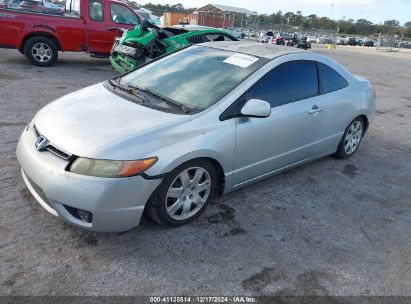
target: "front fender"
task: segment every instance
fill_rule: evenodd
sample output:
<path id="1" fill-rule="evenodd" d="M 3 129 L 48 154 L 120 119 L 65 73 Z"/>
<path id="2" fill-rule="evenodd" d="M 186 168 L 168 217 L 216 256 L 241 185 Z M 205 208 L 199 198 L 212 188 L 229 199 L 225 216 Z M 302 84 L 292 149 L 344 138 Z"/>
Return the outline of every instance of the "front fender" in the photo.
<path id="1" fill-rule="evenodd" d="M 215 151 L 211 150 L 199 150 L 195 151 L 191 151 L 188 153 L 181 155 L 175 159 L 169 159 L 169 162 L 162 167 L 161 173 L 154 176 L 167 174 L 171 172 L 180 165 L 185 163 L 194 159 L 206 158 L 211 159 L 218 162 L 222 167 L 224 172 L 227 172 L 231 170 L 233 164 L 232 160 L 228 159 L 219 153 Z M 159 170 L 151 170 L 151 169 L 146 172 L 147 175 L 152 176 L 155 172 L 159 172 Z"/>
<path id="2" fill-rule="evenodd" d="M 229 174 L 233 168 L 233 158 L 235 147 L 235 119 L 220 122 L 219 127 L 210 129 L 206 133 L 199 132 L 199 134 L 195 136 L 190 136 L 183 140 L 179 140 L 172 144 L 165 145 L 149 154 L 159 158 L 158 162 L 146 172 L 147 175 L 154 176 L 165 174 L 170 172 L 180 165 L 193 159 L 200 158 L 210 158 L 218 162 L 221 166 L 225 174 Z"/>

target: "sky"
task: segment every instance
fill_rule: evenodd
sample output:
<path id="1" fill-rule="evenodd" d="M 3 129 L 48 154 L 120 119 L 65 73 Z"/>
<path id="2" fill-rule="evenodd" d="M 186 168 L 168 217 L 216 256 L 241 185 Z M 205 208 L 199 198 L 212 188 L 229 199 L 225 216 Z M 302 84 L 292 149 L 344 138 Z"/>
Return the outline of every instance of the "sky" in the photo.
<path id="1" fill-rule="evenodd" d="M 279 10 L 284 13 L 289 11 L 294 12 L 301 10 L 304 16 L 314 14 L 321 16 L 326 16 L 332 19 L 341 19 L 343 18 L 356 20 L 362 18 L 366 19 L 378 24 L 386 20 L 394 19 L 399 20 L 401 24 L 411 20 L 411 0 L 236 0 L 151 0 L 147 1 L 137 1 L 140 5 L 148 2 L 162 4 L 173 4 L 182 3 L 186 8 L 195 7 L 199 7 L 211 3 L 241 7 L 256 11 L 260 14 L 270 14 Z"/>

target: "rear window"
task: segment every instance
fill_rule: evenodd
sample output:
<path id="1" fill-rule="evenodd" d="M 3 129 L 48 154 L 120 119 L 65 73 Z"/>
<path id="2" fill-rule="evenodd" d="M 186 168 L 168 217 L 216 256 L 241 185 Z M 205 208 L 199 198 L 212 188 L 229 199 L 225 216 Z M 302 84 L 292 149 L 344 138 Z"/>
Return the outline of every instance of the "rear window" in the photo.
<path id="1" fill-rule="evenodd" d="M 339 90 L 344 88 L 348 86 L 348 82 L 336 71 L 332 68 L 327 65 L 320 63 L 318 65 L 319 70 L 320 86 L 320 92 L 321 94 L 325 94 Z"/>

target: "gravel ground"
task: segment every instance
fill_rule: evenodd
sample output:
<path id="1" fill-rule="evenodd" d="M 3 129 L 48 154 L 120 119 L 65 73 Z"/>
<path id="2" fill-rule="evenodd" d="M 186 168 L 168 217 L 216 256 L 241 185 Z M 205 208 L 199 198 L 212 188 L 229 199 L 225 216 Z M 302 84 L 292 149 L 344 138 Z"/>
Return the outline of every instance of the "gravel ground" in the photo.
<path id="1" fill-rule="evenodd" d="M 34 67 L 17 51 L 0 49 L 0 190 L 0 295 L 13 295 L 263 295 L 411 295 L 411 78 L 411 54 L 387 54 L 368 49 L 339 48 L 335 51 L 320 50 L 358 74 L 368 77 L 375 87 L 378 99 L 377 116 L 356 156 L 348 160 L 338 160 L 328 157 L 266 180 L 225 196 L 216 198 L 199 219 L 190 225 L 175 229 L 160 227 L 145 218 L 135 230 L 121 234 L 98 234 L 80 230 L 61 222 L 46 212 L 32 197 L 24 185 L 15 156 L 16 143 L 24 127 L 41 107 L 58 97 L 115 75 L 107 60 L 90 59 L 86 54 L 62 54 L 56 66 L 49 68 Z"/>

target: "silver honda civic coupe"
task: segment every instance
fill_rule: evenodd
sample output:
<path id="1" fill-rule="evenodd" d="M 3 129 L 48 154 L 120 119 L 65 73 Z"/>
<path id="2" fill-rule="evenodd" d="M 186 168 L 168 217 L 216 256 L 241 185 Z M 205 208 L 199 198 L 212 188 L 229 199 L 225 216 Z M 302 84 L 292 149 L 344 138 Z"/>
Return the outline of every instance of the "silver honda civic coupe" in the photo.
<path id="1" fill-rule="evenodd" d="M 215 194 L 226 193 L 307 162 L 332 154 L 340 158 L 348 158 L 356 152 L 367 129 L 374 117 L 375 95 L 371 85 L 366 79 L 352 74 L 334 61 L 319 54 L 280 46 L 235 42 L 215 42 L 193 46 L 150 62 L 126 74 L 64 96 L 42 108 L 23 132 L 17 147 L 17 155 L 24 181 L 33 196 L 48 212 L 73 225 L 90 230 L 117 232 L 129 230 L 138 225 L 144 210 L 156 223 L 172 226 L 180 226 L 198 217 Z"/>

